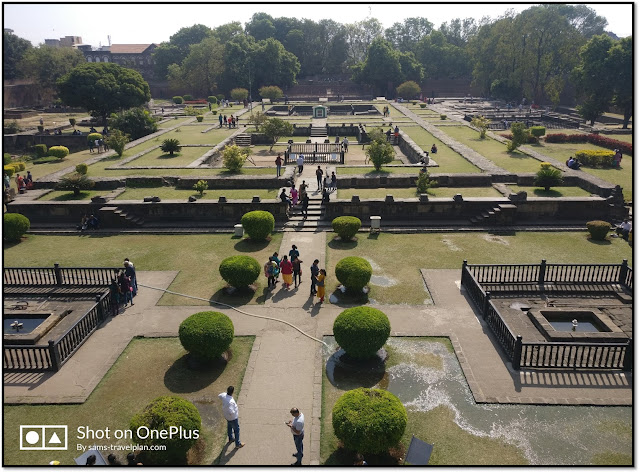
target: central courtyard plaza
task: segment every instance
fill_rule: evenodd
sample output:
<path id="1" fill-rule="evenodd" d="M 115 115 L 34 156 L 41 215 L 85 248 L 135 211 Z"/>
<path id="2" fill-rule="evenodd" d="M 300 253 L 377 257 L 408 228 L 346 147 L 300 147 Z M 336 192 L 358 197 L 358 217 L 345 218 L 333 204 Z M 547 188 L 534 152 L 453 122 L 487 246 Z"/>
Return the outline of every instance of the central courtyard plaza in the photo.
<path id="1" fill-rule="evenodd" d="M 358 233 L 352 241 L 344 242 L 334 233 L 321 227 L 299 231 L 285 226 L 263 243 L 232 236 L 232 225 L 224 232 L 211 233 L 186 226 L 167 232 L 141 227 L 133 231 L 101 230 L 79 234 L 69 226 L 34 226 L 20 243 L 3 245 L 4 267 L 120 267 L 125 256 L 134 261 L 140 289 L 133 306 L 105 321 L 58 372 L 4 372 L 4 465 L 43 465 L 54 459 L 68 466 L 78 454 L 75 443 L 100 443 L 74 439 L 78 427 L 124 429 L 140 410 L 159 395 L 178 395 L 193 402 L 202 417 L 202 437 L 188 455 L 189 465 L 289 465 L 295 449 L 289 429 L 282 425 L 294 405 L 305 415 L 304 465 L 352 465 L 356 458 L 337 441 L 331 423 L 332 406 L 344 391 L 358 387 L 379 387 L 399 396 L 408 413 L 408 424 L 398 452 L 366 459 L 371 464 L 392 464 L 404 456 L 413 435 L 435 446 L 429 465 L 630 465 L 632 461 L 632 372 L 625 371 L 514 369 L 491 331 L 460 285 L 462 260 L 472 264 L 607 263 L 634 262 L 631 246 L 620 238 L 595 243 L 583 229 L 535 231 L 471 231 Z M 437 145 L 430 173 L 476 174 L 500 172 L 535 172 L 544 160 L 569 175 L 564 157 L 587 145 L 544 143 L 508 154 L 500 136 L 491 132 L 481 141 L 452 104 L 420 106 L 390 103 L 390 116 L 331 117 L 326 124 L 361 123 L 370 128 L 398 126 L 422 151 Z M 84 150 L 70 155 L 60 163 L 27 166 L 36 179 L 55 180 L 73 171 L 76 164 L 87 162 L 91 178 L 230 176 L 214 153 L 226 140 L 251 130 L 246 109 L 236 106 L 221 111 L 240 116 L 239 129 L 218 128 L 218 118 L 208 112 L 200 124 L 192 117 L 166 117 L 157 133 L 129 144 L 121 160 L 108 153 L 95 156 Z M 385 348 L 389 354 L 384 373 L 361 377 L 341 374 L 330 367 L 331 356 L 337 347 L 333 337 L 333 321 L 344 309 L 365 304 L 382 310 L 390 320 L 392 334 Z M 193 370 L 177 337 L 179 324 L 189 316 L 204 310 L 220 311 L 231 318 L 235 331 L 229 363 L 206 370 Z M 262 273 L 251 290 L 228 294 L 217 267 L 225 257 L 248 254 L 262 264 L 274 253 L 285 255 L 296 244 L 303 262 L 301 287 L 269 289 Z M 337 198 L 418 197 L 414 188 L 353 189 L 339 184 L 347 175 L 376 175 L 355 135 L 342 165 L 332 165 L 338 177 Z M 19 424 L 68 424 L 72 449 L 57 452 L 19 450 Z M 522 191 L 545 197 L 579 197 L 591 194 L 578 186 L 555 187 L 551 190 L 509 184 L 502 186 L 428 189 L 431 197 L 488 197 Z M 366 258 L 374 270 L 367 294 L 358 299 L 341 292 L 334 272 L 337 262 L 348 255 Z M 241 175 L 275 175 L 274 156 L 285 151 L 288 140 L 301 141 L 303 136 L 286 136 L 273 146 L 253 145 Z M 234 384 L 244 449 L 226 445 L 226 430 L 217 394 Z M 626 158 L 619 173 L 584 168 L 592 183 L 621 186 L 626 200 L 632 200 L 632 160 Z M 139 200 L 150 195 L 184 201 L 196 191 L 166 186 L 137 188 L 127 185 L 113 200 Z M 202 198 L 276 199 L 281 186 L 265 189 L 208 189 Z M 309 295 L 309 267 L 315 258 L 327 272 L 325 304 Z M 396 159 L 381 174 L 417 174 L 418 168 L 395 146 Z M 69 193 L 39 189 L 18 198 L 65 201 L 74 199 Z M 179 138 L 183 150 L 172 158 L 156 149 L 162 139 Z M 312 165 L 306 165 L 302 176 L 314 198 L 319 195 Z M 312 117 L 287 116 L 296 126 L 310 126 Z M 80 200 L 108 193 L 96 190 L 82 192 Z M 372 103 L 380 112 L 387 102 Z"/>

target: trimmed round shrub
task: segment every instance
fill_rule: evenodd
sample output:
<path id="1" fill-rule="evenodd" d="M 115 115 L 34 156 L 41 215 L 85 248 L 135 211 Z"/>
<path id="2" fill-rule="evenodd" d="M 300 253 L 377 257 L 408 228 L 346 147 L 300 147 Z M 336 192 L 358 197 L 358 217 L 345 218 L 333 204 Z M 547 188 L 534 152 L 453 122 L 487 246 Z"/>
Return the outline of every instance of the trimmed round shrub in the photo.
<path id="1" fill-rule="evenodd" d="M 236 288 L 242 288 L 248 286 L 257 280 L 261 272 L 261 266 L 255 258 L 244 255 L 235 255 L 225 259 L 220 263 L 219 270 L 222 277 L 228 284 Z"/>
<path id="2" fill-rule="evenodd" d="M 335 320 L 333 326 L 334 337 L 339 346 L 350 356 L 360 359 L 364 359 L 372 357 L 378 350 L 384 346 L 390 334 L 390 323 L 386 314 L 379 310 L 371 307 L 362 306 L 343 310 Z"/>
<path id="3" fill-rule="evenodd" d="M 360 291 L 367 285 L 370 280 L 373 270 L 369 262 L 363 258 L 357 257 L 346 257 L 338 262 L 335 269 L 335 274 L 340 283 L 344 285 L 349 291 Z"/>
<path id="4" fill-rule="evenodd" d="M 48 151 L 48 155 L 58 157 L 59 159 L 63 159 L 69 154 L 69 150 L 67 147 L 63 146 L 51 146 Z"/>
<path id="5" fill-rule="evenodd" d="M 202 122 L 204 118 L 204 116 L 202 115 L 197 115 L 196 118 L 197 122 Z"/>
<path id="6" fill-rule="evenodd" d="M 157 398 L 145 407 L 143 411 L 135 415 L 130 422 L 130 428 L 137 443 L 143 445 L 166 445 L 166 450 L 148 450 L 143 452 L 145 463 L 160 464 L 185 464 L 187 453 L 196 443 L 200 435 L 202 421 L 198 409 L 188 400 L 175 396 L 163 396 Z M 170 435 L 165 435 L 167 439 L 157 438 L 157 434 L 152 438 L 153 431 L 167 431 Z"/>
<path id="7" fill-rule="evenodd" d="M 252 211 L 243 215 L 241 219 L 241 223 L 245 232 L 247 233 L 252 240 L 264 240 L 273 232 L 275 225 L 275 218 L 270 212 L 264 211 Z"/>
<path id="8" fill-rule="evenodd" d="M 4 166 L 3 167 L 4 173 L 8 175 L 11 178 L 15 172 L 15 167 L 14 169 L 13 165 L 6 165 Z"/>
<path id="9" fill-rule="evenodd" d="M 350 241 L 357 233 L 361 226 L 361 221 L 359 218 L 351 216 L 342 216 L 335 218 L 332 222 L 332 226 L 334 231 L 340 236 L 342 240 L 346 241 Z"/>
<path id="10" fill-rule="evenodd" d="M 182 96 L 185 101 L 191 101 L 193 100 L 193 96 L 190 94 L 186 94 Z"/>
<path id="11" fill-rule="evenodd" d="M 446 114 L 440 114 L 440 119 L 442 120 L 446 120 L 447 116 Z"/>
<path id="12" fill-rule="evenodd" d="M 25 170 L 26 166 L 24 162 L 15 162 L 11 164 L 16 172 L 20 172 Z"/>
<path id="13" fill-rule="evenodd" d="M 81 163 L 77 165 L 76 165 L 75 169 L 77 173 L 82 175 L 86 175 L 88 171 L 88 167 L 85 163 Z"/>
<path id="14" fill-rule="evenodd" d="M 224 94 L 217 94 L 216 97 L 218 100 L 218 102 L 220 102 L 224 100 L 225 98 Z"/>
<path id="15" fill-rule="evenodd" d="M 7 153 L 4 153 L 3 156 L 3 165 L 7 165 L 11 163 L 12 159 L 11 154 Z"/>
<path id="16" fill-rule="evenodd" d="M 345 448 L 364 454 L 379 454 L 387 452 L 391 447 L 395 447 L 399 442 L 406 429 L 408 418 L 405 408 L 400 400 L 390 392 L 381 389 L 359 388 L 344 393 L 334 405 L 332 413 L 332 423 L 335 434 L 344 444 Z"/>
<path id="17" fill-rule="evenodd" d="M 217 100 L 216 96 L 208 96 L 207 99 L 208 103 L 215 104 L 217 104 L 218 100 Z"/>
<path id="18" fill-rule="evenodd" d="M 609 222 L 597 220 L 587 222 L 587 228 L 590 234 L 591 239 L 600 241 L 605 239 L 608 233 L 611 229 L 611 225 Z"/>
<path id="19" fill-rule="evenodd" d="M 3 240 L 9 242 L 20 242 L 21 238 L 30 228 L 30 220 L 22 214 L 14 213 L 5 213 L 3 217 Z"/>
<path id="20" fill-rule="evenodd" d="M 424 108 L 422 109 L 426 108 L 426 104 L 424 103 L 420 103 L 420 108 Z"/>
<path id="21" fill-rule="evenodd" d="M 219 312 L 209 311 L 204 311 L 192 315 L 183 321 L 179 327 L 179 338 L 181 343 L 186 350 L 198 358 L 208 361 L 216 360 L 227 350 L 233 341 L 234 333 L 234 327 L 232 322 L 226 315 Z"/>
<path id="22" fill-rule="evenodd" d="M 172 99 L 175 104 L 182 104 L 184 101 L 183 97 L 181 96 L 173 96 Z"/>
<path id="23" fill-rule="evenodd" d="M 35 145 L 34 146 L 34 150 L 37 158 L 38 157 L 42 157 L 47 156 L 47 151 L 48 149 L 46 144 L 37 144 Z"/>
<path id="24" fill-rule="evenodd" d="M 218 113 L 218 111 L 216 110 L 212 110 L 212 114 L 215 115 L 219 114 Z"/>
<path id="25" fill-rule="evenodd" d="M 102 134 L 98 133 L 90 133 L 87 137 L 87 141 L 90 142 L 95 142 L 95 141 L 103 138 Z"/>
<path id="26" fill-rule="evenodd" d="M 545 135 L 547 129 L 543 126 L 531 126 L 529 129 L 530 134 L 535 137 L 539 138 Z"/>

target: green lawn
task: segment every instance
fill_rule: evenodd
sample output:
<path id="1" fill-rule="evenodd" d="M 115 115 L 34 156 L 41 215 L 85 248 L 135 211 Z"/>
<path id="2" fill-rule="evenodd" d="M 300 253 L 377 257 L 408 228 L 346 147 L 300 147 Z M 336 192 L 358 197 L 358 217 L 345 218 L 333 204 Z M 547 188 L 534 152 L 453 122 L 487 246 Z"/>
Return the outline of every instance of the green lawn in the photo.
<path id="1" fill-rule="evenodd" d="M 529 464 L 520 449 L 499 439 L 477 436 L 461 428 L 456 422 L 456 412 L 444 404 L 428 411 L 418 411 L 407 405 L 408 422 L 401 442 L 404 451 L 410 445 L 412 435 L 436 446 L 429 463 L 431 465 L 522 465 Z M 330 466 L 352 466 L 355 461 L 355 454 L 340 447 L 332 425 L 332 410 L 337 400 L 348 390 L 360 387 L 371 387 L 371 382 L 364 383 L 356 378 L 352 381 L 341 380 L 340 387 L 334 386 L 327 377 L 327 369 L 323 371 L 320 464 Z M 416 362 L 436 370 L 443 370 L 442 358 L 428 352 L 418 360 L 403 359 L 393 348 L 395 338 L 390 340 L 386 346 L 389 356 L 385 364 L 386 372 L 396 364 Z M 392 466 L 398 463 L 389 455 L 368 456 L 365 458 L 371 466 L 380 465 Z M 443 343 L 449 351 L 453 350 L 449 338 L 421 337 L 411 341 L 422 340 Z M 374 387 L 378 389 L 387 389 L 386 376 Z"/>
<path id="2" fill-rule="evenodd" d="M 362 174 L 372 176 L 395 174 L 415 174 L 417 175 L 420 169 L 418 166 L 394 167 L 383 166 L 378 173 L 373 167 L 355 167 L 345 166 L 343 167 L 337 167 L 337 173 L 338 177 L 346 175 L 358 175 Z"/>
<path id="3" fill-rule="evenodd" d="M 624 153 L 620 168 L 594 168 L 585 166 L 581 167 L 581 170 L 600 178 L 612 184 L 616 184 L 622 186 L 625 200 L 629 201 L 632 200 L 633 182 L 633 158 Z M 604 148 L 588 143 L 547 143 L 542 141 L 537 145 L 528 145 L 536 150 L 563 163 L 571 156 L 580 150 L 590 150 L 611 151 Z"/>
<path id="4" fill-rule="evenodd" d="M 129 187 L 115 200 L 141 200 L 146 196 L 152 195 L 160 197 L 163 200 L 168 200 L 175 199 L 186 200 L 191 196 L 204 200 L 217 200 L 220 196 L 224 196 L 228 199 L 252 199 L 253 196 L 258 196 L 262 199 L 277 199 L 280 189 L 217 189 L 207 190 L 202 197 L 195 190 L 181 189 L 177 189 L 170 187 L 140 188 L 133 188 Z"/>
<path id="5" fill-rule="evenodd" d="M 431 146 L 435 143 L 438 149 L 437 154 L 430 154 L 430 156 L 440 166 L 432 172 L 445 173 L 479 173 L 482 171 L 467 160 L 458 153 L 454 151 L 422 127 L 406 127 L 402 129 L 413 141 L 424 150 L 430 152 Z"/>
<path id="6" fill-rule="evenodd" d="M 52 460 L 59 460 L 62 465 L 75 465 L 73 458 L 80 454 L 76 449 L 76 444 L 92 445 L 127 444 L 132 442 L 123 440 L 78 440 L 77 430 L 78 426 L 88 426 L 93 429 L 128 429 L 131 418 L 158 396 L 176 395 L 192 401 L 211 400 L 214 410 L 197 402 L 197 408 L 207 407 L 207 412 L 200 412 L 203 419 L 201 438 L 190 453 L 189 464 L 212 464 L 223 449 L 226 439 L 226 423 L 219 408 L 217 395 L 231 385 L 236 386 L 235 397 L 239 396 L 245 371 L 255 337 L 236 337 L 230 348 L 233 355 L 226 366 L 221 363 L 208 370 L 193 370 L 188 367 L 186 353 L 177 338 L 145 339 L 133 339 L 84 404 L 30 405 L 5 405 L 3 411 L 3 424 L 5 432 L 13 432 L 5 438 L 3 464 L 8 465 L 45 465 Z M 45 451 L 19 451 L 19 432 L 20 424 L 68 424 L 70 450 L 57 452 Z M 122 463 L 126 464 L 126 452 L 114 452 Z"/>
<path id="7" fill-rule="evenodd" d="M 473 232 L 410 234 L 389 234 L 384 232 L 378 235 L 359 233 L 356 241 L 344 243 L 333 233 L 327 234 L 328 247 L 327 254 L 327 290 L 330 295 L 339 284 L 335 276 L 335 266 L 340 259 L 349 256 L 358 256 L 368 259 L 376 269 L 372 273 L 395 280 L 397 284 L 386 287 L 370 285 L 371 291 L 369 297 L 379 303 L 388 304 L 421 304 L 429 296 L 424 290 L 420 269 L 460 268 L 464 258 L 471 264 L 537 263 L 544 258 L 550 263 L 618 263 L 627 258 L 632 267 L 632 248 L 620 238 L 598 243 L 588 240 L 588 232 L 522 232 L 500 235 Z"/>
<path id="8" fill-rule="evenodd" d="M 211 126 L 211 124 L 198 124 L 196 125 L 189 125 L 183 126 L 165 134 L 160 137 L 160 142 L 170 138 L 177 139 L 183 144 L 207 144 L 216 145 L 233 133 L 237 131 L 237 129 L 219 128 L 214 128 L 213 130 L 203 133 L 203 131 Z"/>
<path id="9" fill-rule="evenodd" d="M 519 151 L 507 152 L 506 145 L 488 137 L 483 140 L 479 139 L 479 133 L 466 126 L 447 126 L 439 129 L 461 143 L 464 144 L 493 162 L 497 165 L 508 171 L 516 173 L 529 172 L 537 172 L 541 162 Z"/>
<path id="10" fill-rule="evenodd" d="M 264 302 L 264 289 L 267 281 L 262 274 L 258 277 L 256 291 L 243 293 L 233 297 L 224 295 L 222 289 L 226 285 L 218 271 L 219 263 L 228 256 L 242 254 L 254 257 L 262 265 L 275 251 L 279 251 L 282 233 L 274 233 L 270 242 L 252 242 L 246 239 L 233 238 L 231 234 L 153 235 L 149 234 L 105 235 L 90 233 L 64 236 L 29 235 L 18 245 L 4 245 L 4 266 L 9 267 L 52 267 L 54 263 L 69 267 L 108 267 L 121 266 L 123 248 L 139 271 L 151 270 L 162 271 L 174 270 L 180 271 L 169 290 L 207 299 L 226 302 L 235 305 L 247 303 Z M 165 293 L 160 300 L 160 305 L 202 305 L 206 302 L 189 299 Z M 233 226 L 229 224 L 230 232 Z"/>
<path id="11" fill-rule="evenodd" d="M 173 155 L 163 152 L 159 147 L 126 164 L 126 166 L 186 166 L 201 157 L 212 148 L 206 147 L 182 147 L 181 150 Z"/>
<path id="12" fill-rule="evenodd" d="M 533 186 L 524 186 L 510 185 L 509 187 L 515 192 L 526 191 L 530 197 L 587 197 L 591 195 L 591 193 L 579 187 L 572 186 L 568 187 L 563 186 L 553 187 L 548 191 L 546 191 L 542 188 Z"/>
<path id="13" fill-rule="evenodd" d="M 79 195 L 76 196 L 73 192 L 65 191 L 52 191 L 37 199 L 40 201 L 60 201 L 83 200 L 88 200 L 95 196 L 104 195 L 110 192 L 108 191 L 81 191 Z"/>
<path id="14" fill-rule="evenodd" d="M 361 199 L 376 198 L 384 198 L 388 194 L 392 195 L 396 198 L 417 198 L 418 195 L 415 188 L 377 188 L 373 189 L 347 188 L 344 189 L 338 188 L 338 199 L 351 199 L 353 195 L 358 195 Z M 451 197 L 459 193 L 466 197 L 502 197 L 502 194 L 492 187 L 434 187 L 428 189 L 428 195 L 434 197 Z"/>
<path id="15" fill-rule="evenodd" d="M 630 143 L 633 143 L 633 134 L 625 134 L 619 133 L 621 134 L 611 134 L 605 135 L 606 137 Z"/>

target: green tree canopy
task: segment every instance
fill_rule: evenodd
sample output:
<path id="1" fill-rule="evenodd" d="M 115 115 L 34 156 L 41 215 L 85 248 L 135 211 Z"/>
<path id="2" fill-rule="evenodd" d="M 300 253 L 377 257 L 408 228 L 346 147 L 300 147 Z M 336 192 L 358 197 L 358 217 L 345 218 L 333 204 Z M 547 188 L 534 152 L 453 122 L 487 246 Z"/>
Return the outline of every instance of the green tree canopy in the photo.
<path id="1" fill-rule="evenodd" d="M 430 33 L 433 29 L 434 24 L 425 18 L 418 17 L 406 18 L 403 23 L 397 22 L 384 31 L 385 38 L 397 49 L 403 52 L 411 51 L 415 52 L 415 46 L 422 38 Z"/>
<path id="2" fill-rule="evenodd" d="M 172 86 L 193 93 L 199 97 L 205 97 L 211 95 L 217 90 L 219 81 L 224 67 L 224 62 L 223 47 L 215 37 L 208 37 L 201 42 L 191 46 L 188 56 L 184 59 L 180 65 L 171 65 L 168 69 L 168 77 Z"/>
<path id="3" fill-rule="evenodd" d="M 421 91 L 420 86 L 416 82 L 412 81 L 406 81 L 399 85 L 396 90 L 398 95 L 399 96 L 410 100 L 418 97 Z"/>
<path id="4" fill-rule="evenodd" d="M 176 64 L 180 65 L 185 58 L 189 55 L 191 46 L 199 44 L 207 38 L 211 37 L 215 32 L 208 27 L 201 24 L 196 24 L 190 27 L 183 27 L 170 37 L 169 42 L 163 42 L 153 51 L 152 55 L 154 62 L 154 73 L 158 79 L 164 79 L 168 77 L 169 66 Z"/>
<path id="5" fill-rule="evenodd" d="M 277 118 L 271 118 L 264 121 L 259 130 L 272 142 L 270 149 L 271 150 L 280 137 L 285 136 L 289 136 L 293 134 L 293 126 L 290 122 Z"/>
<path id="6" fill-rule="evenodd" d="M 142 105 L 149 101 L 151 97 L 148 83 L 143 79 L 139 72 L 111 63 L 86 63 L 77 67 L 61 78 L 58 82 L 60 99 L 69 106 L 80 106 L 105 119 L 112 112 Z"/>
<path id="7" fill-rule="evenodd" d="M 621 40 L 609 49 L 608 53 L 607 62 L 612 75 L 611 84 L 613 88 L 613 104 L 621 109 L 624 116 L 623 129 L 627 129 L 633 110 L 633 45 L 631 36 Z"/>
<path id="8" fill-rule="evenodd" d="M 275 86 L 264 86 L 259 89 L 259 93 L 262 98 L 267 98 L 273 101 L 283 97 L 283 92 L 279 87 Z"/>
<path id="9" fill-rule="evenodd" d="M 11 79 L 20 78 L 22 71 L 18 70 L 18 66 L 25 54 L 33 48 L 31 42 L 12 33 L 5 30 L 3 34 L 3 71 L 4 79 Z"/>
<path id="10" fill-rule="evenodd" d="M 37 88 L 40 94 L 44 97 L 51 98 L 57 91 L 57 81 L 63 76 L 71 71 L 76 67 L 86 63 L 86 60 L 81 51 L 69 48 L 59 48 L 47 46 L 39 46 L 41 47 L 29 49 L 24 55 L 18 66 L 21 72 L 22 77 L 33 79 L 35 81 L 33 86 Z"/>

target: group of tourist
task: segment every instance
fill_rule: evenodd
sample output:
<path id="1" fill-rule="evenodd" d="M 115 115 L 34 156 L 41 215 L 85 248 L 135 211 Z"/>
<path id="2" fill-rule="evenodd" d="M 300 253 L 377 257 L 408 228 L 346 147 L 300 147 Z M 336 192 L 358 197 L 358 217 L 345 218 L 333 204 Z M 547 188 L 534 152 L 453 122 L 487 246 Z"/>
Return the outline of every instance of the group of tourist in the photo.
<path id="1" fill-rule="evenodd" d="M 16 176 L 15 180 L 18 192 L 22 194 L 27 190 L 33 189 L 33 180 L 31 172 L 27 170 L 27 175 L 23 177 L 18 173 Z M 4 176 L 4 183 L 5 191 L 8 192 L 10 185 L 10 177 L 6 174 Z"/>
<path id="2" fill-rule="evenodd" d="M 130 303 L 132 307 L 134 305 L 133 298 L 137 295 L 138 289 L 136 273 L 133 263 L 126 257 L 124 261 L 123 269 L 118 271 L 115 277 L 111 281 L 109 288 L 112 307 L 112 315 L 114 316 L 118 314 L 120 310 L 120 305 L 123 301 L 125 309 L 128 303 Z"/>
<path id="3" fill-rule="evenodd" d="M 289 255 L 285 255 L 280 259 L 279 255 L 276 251 L 268 260 L 263 267 L 264 274 L 267 279 L 269 289 L 277 287 L 280 275 L 282 275 L 284 288 L 290 290 L 292 283 L 296 289 L 302 282 L 301 273 L 302 275 L 300 254 L 296 245 L 292 245 Z M 319 260 L 316 258 L 310 268 L 311 280 L 310 297 L 317 296 L 320 303 L 324 303 L 325 293 L 325 286 L 326 270 L 318 268 Z"/>
<path id="4" fill-rule="evenodd" d="M 581 166 L 580 162 L 572 156 L 567 160 L 566 164 L 568 168 L 575 170 L 579 170 Z"/>
<path id="5" fill-rule="evenodd" d="M 292 184 L 289 195 L 286 189 L 287 188 L 283 188 L 279 196 L 281 202 L 286 203 L 288 207 L 288 211 L 293 210 L 300 202 L 301 206 L 301 211 L 305 219 L 307 217 L 309 201 L 309 197 L 306 191 L 307 187 L 306 183 L 304 180 L 299 189 L 300 190 L 296 189 L 295 184 Z"/>
<path id="6" fill-rule="evenodd" d="M 629 235 L 632 230 L 632 223 L 627 219 L 626 219 L 616 227 L 616 234 L 621 235 L 622 237 L 625 241 L 629 241 Z"/>
<path id="7" fill-rule="evenodd" d="M 221 128 L 226 125 L 229 128 L 237 128 L 239 120 L 240 119 L 231 115 L 228 118 L 226 114 L 224 115 L 219 115 L 219 128 Z"/>
<path id="8" fill-rule="evenodd" d="M 85 213 L 82 218 L 80 224 L 77 228 L 81 232 L 88 230 L 95 230 L 99 228 L 99 218 L 95 215 L 93 213 L 89 214 Z"/>
<path id="9" fill-rule="evenodd" d="M 89 140 L 88 143 L 90 153 L 93 153 L 96 148 L 98 153 L 105 152 L 109 150 L 108 146 L 105 140 L 101 138 L 99 139 L 93 140 Z"/>
<path id="10" fill-rule="evenodd" d="M 240 432 L 238 416 L 238 407 L 233 395 L 235 390 L 234 386 L 229 386 L 226 391 L 219 394 L 218 396 L 221 401 L 222 405 L 223 416 L 227 422 L 227 427 L 228 445 L 235 442 L 235 449 L 244 447 L 246 444 L 240 441 Z M 289 410 L 293 418 L 284 424 L 290 428 L 297 452 L 292 455 L 297 459 L 292 465 L 300 466 L 303 455 L 304 423 L 304 416 L 297 407 L 293 407 Z"/>

